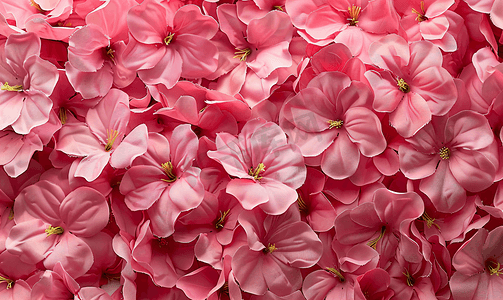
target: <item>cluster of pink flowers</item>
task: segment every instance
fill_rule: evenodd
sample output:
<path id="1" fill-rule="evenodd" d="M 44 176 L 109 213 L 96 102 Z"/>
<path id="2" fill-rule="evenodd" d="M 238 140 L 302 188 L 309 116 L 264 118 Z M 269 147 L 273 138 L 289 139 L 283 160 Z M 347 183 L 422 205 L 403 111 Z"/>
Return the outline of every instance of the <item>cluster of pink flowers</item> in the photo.
<path id="1" fill-rule="evenodd" d="M 148 299 L 359 300 L 494 300 L 503 298 L 503 0 L 27 0 L 1 0 L 0 5 L 0 299 L 13 300 L 35 299 L 118 300 Z"/>

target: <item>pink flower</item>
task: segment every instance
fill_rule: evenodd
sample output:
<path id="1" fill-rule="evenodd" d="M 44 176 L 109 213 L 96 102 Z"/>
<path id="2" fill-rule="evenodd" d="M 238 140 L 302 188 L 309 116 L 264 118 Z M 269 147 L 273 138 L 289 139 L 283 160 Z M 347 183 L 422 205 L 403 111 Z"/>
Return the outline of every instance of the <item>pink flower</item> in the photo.
<path id="1" fill-rule="evenodd" d="M 503 229 L 501 226 L 489 231 L 483 228 L 478 230 L 476 234 L 461 246 L 453 257 L 453 265 L 456 271 L 452 276 L 450 283 L 451 289 L 454 299 L 488 300 L 498 296 L 503 288 L 503 282 L 500 276 L 503 272 L 501 265 L 503 262 L 503 254 L 501 244 Z"/>
<path id="2" fill-rule="evenodd" d="M 430 121 L 432 115 L 438 116 L 445 115 L 454 104 L 457 98 L 457 91 L 452 77 L 442 66 L 442 55 L 439 49 L 430 42 L 422 41 L 413 43 L 409 45 L 407 41 L 397 35 L 391 34 L 370 45 L 369 54 L 372 62 L 385 71 L 367 71 L 365 75 L 370 83 L 375 95 L 373 107 L 376 111 L 390 113 L 390 123 L 403 137 L 409 137 L 413 135 Z"/>
<path id="3" fill-rule="evenodd" d="M 149 133 L 148 148 L 145 154 L 135 159 L 132 166 L 125 174 L 120 185 L 120 191 L 125 197 L 125 203 L 132 211 L 147 210 L 151 221 L 152 230 L 155 235 L 163 237 L 171 235 L 174 230 L 174 224 L 180 213 L 196 208 L 202 202 L 204 194 L 204 188 L 199 178 L 200 169 L 192 166 L 192 162 L 196 156 L 198 143 L 196 135 L 191 131 L 189 123 L 178 126 L 174 129 L 170 140 L 161 134 Z"/>
<path id="4" fill-rule="evenodd" d="M 147 84 L 163 84 L 170 88 L 177 82 L 180 76 L 187 78 L 197 78 L 209 75 L 216 70 L 218 62 L 218 50 L 209 40 L 214 36 L 218 29 L 218 23 L 212 18 L 201 14 L 200 8 L 194 5 L 186 5 L 175 11 L 172 7 L 155 0 L 147 0 L 129 10 L 127 20 L 131 36 L 128 44 L 124 52 L 124 65 L 128 68 L 138 71 L 140 78 Z"/>
<path id="5" fill-rule="evenodd" d="M 407 139 L 408 143 L 400 146 L 399 150 L 400 167 L 405 176 L 410 179 L 422 179 L 418 188 L 429 197 L 437 210 L 446 213 L 453 213 L 459 210 L 464 206 L 466 199 L 465 190 L 472 192 L 478 192 L 490 186 L 493 182 L 498 165 L 496 147 L 493 147 L 494 135 L 485 117 L 473 111 L 462 111 L 449 118 L 434 118 L 431 123 L 427 125 L 412 137 Z"/>
<path id="6" fill-rule="evenodd" d="M 229 182 L 226 192 L 236 197 L 245 210 L 251 210 L 258 206 L 268 214 L 278 215 L 284 213 L 297 199 L 296 189 L 302 185 L 306 177 L 306 170 L 301 153 L 298 147 L 287 143 L 285 134 L 277 124 L 260 119 L 254 119 L 246 123 L 237 137 L 224 132 L 217 134 L 216 142 L 217 150 L 208 152 L 208 156 L 222 164 L 229 175 L 236 177 Z"/>
<path id="7" fill-rule="evenodd" d="M 273 293 L 280 296 L 290 294 L 301 287 L 302 281 L 301 273 L 299 268 L 308 268 L 314 265 L 320 258 L 322 251 L 322 244 L 316 235 L 306 223 L 300 221 L 300 216 L 295 207 L 279 216 L 267 215 L 260 210 L 256 209 L 248 213 L 239 215 L 239 222 L 246 232 L 248 239 L 248 244 L 239 248 L 234 255 L 232 262 L 232 268 L 235 276 L 242 290 L 253 294 L 260 295 L 266 293 L 267 289 Z"/>
<path id="8" fill-rule="evenodd" d="M 299 146 L 304 156 L 309 157 L 321 155 L 321 169 L 325 174 L 334 179 L 345 179 L 352 175 L 356 172 L 360 158 L 360 153 L 368 157 L 373 157 L 383 152 L 386 147 L 386 141 L 382 133 L 380 121 L 370 109 L 372 95 L 367 86 L 360 82 L 350 80 L 345 74 L 338 72 L 325 72 L 312 79 L 305 90 L 304 89 L 285 103 L 280 114 L 280 123 L 295 144 Z"/>
<path id="9" fill-rule="evenodd" d="M 49 120 L 49 114 L 53 104 L 49 98 L 55 86 L 58 79 L 58 73 L 56 67 L 49 62 L 44 60 L 39 57 L 41 46 L 40 40 L 34 33 L 27 33 L 25 34 L 14 34 L 9 36 L 3 50 L 4 54 L 0 63 L 0 84 L 2 85 L 0 89 L 0 130 L 5 128 L 10 125 L 16 133 L 23 134 L 28 134 L 30 130 L 45 123 Z"/>

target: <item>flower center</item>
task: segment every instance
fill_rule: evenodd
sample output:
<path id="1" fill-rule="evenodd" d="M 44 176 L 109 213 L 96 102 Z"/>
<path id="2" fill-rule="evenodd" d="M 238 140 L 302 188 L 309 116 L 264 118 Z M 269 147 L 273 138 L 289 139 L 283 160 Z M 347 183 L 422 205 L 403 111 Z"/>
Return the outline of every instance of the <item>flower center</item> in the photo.
<path id="1" fill-rule="evenodd" d="M 406 272 L 402 272 L 406 277 L 406 279 L 407 285 L 412 287 L 415 283 L 415 280 L 406 268 L 405 271 Z"/>
<path id="2" fill-rule="evenodd" d="M 49 226 L 45 231 L 45 232 L 47 235 L 47 237 L 53 234 L 59 235 L 63 234 L 64 230 L 63 228 L 59 226 L 55 227 Z"/>
<path id="3" fill-rule="evenodd" d="M 169 243 L 167 238 L 165 237 L 156 237 L 156 241 L 159 248 L 163 248 L 168 246 L 168 242 Z"/>
<path id="4" fill-rule="evenodd" d="M 441 158 L 441 159 L 446 160 L 450 158 L 450 156 L 451 152 L 449 148 L 445 147 L 443 147 L 439 150 L 439 154 Z"/>
<path id="5" fill-rule="evenodd" d="M 220 217 L 216 219 L 215 224 L 215 228 L 217 229 L 221 229 L 223 228 L 225 223 L 225 219 L 229 213 L 230 211 L 230 209 L 227 209 L 229 210 L 222 212 L 223 211 L 219 211 L 220 215 Z"/>
<path id="6" fill-rule="evenodd" d="M 65 108 L 64 107 L 60 107 L 59 109 L 59 113 L 58 115 L 62 125 L 66 124 L 67 120 L 67 113 Z"/>
<path id="7" fill-rule="evenodd" d="M 219 289 L 219 294 L 224 294 L 229 295 L 229 289 L 228 284 L 226 281 L 223 286 Z"/>
<path id="8" fill-rule="evenodd" d="M 346 19 L 349 21 L 349 25 L 352 26 L 356 26 L 356 25 L 359 21 L 357 20 L 359 16 L 361 9 L 361 7 L 353 5 L 349 7 L 348 8 L 350 18 Z"/>
<path id="9" fill-rule="evenodd" d="M 273 244 L 269 243 L 267 247 L 263 249 L 263 253 L 265 253 L 265 254 L 274 252 L 274 251 L 278 249 L 276 248 L 275 244 Z"/>
<path id="10" fill-rule="evenodd" d="M 308 209 L 307 205 L 303 199 L 300 193 L 298 193 L 298 196 L 297 203 L 299 207 L 299 211 L 303 214 L 307 215 L 308 211 Z"/>
<path id="11" fill-rule="evenodd" d="M 386 227 L 382 225 L 381 232 L 377 238 L 367 243 L 367 245 L 373 248 L 374 249 L 376 249 L 377 242 L 382 239 L 386 231 Z"/>
<path id="12" fill-rule="evenodd" d="M 336 128 L 338 129 L 342 127 L 344 122 L 341 120 L 330 120 L 326 121 L 329 123 L 329 129 Z"/>
<path id="13" fill-rule="evenodd" d="M 241 62 L 242 61 L 245 61 L 246 59 L 251 53 L 252 52 L 250 48 L 241 49 L 235 48 L 235 56 L 232 58 L 239 58 Z"/>
<path id="14" fill-rule="evenodd" d="M 19 85 L 11 86 L 7 83 L 9 82 L 5 82 L 0 89 L 0 90 L 11 91 L 23 91 L 23 89 L 22 85 Z"/>
<path id="15" fill-rule="evenodd" d="M 424 1 L 421 1 L 420 3 L 421 7 L 421 11 L 417 11 L 416 9 L 412 8 L 412 12 L 416 14 L 417 15 L 416 20 L 416 21 L 421 22 L 429 19 L 425 16 L 424 3 Z"/>
<path id="16" fill-rule="evenodd" d="M 498 276 L 501 274 L 503 274 L 503 267 L 502 269 L 500 263 L 496 261 L 493 259 L 488 259 L 486 262 L 486 266 L 488 270 L 490 275 L 494 275 Z"/>
<path id="17" fill-rule="evenodd" d="M 164 39 L 164 43 L 167 45 L 169 45 L 172 41 L 174 37 L 175 33 L 173 33 L 169 32 L 167 36 Z"/>
<path id="18" fill-rule="evenodd" d="M 113 63 L 114 65 L 116 64 L 115 60 L 115 56 L 114 54 L 115 50 L 111 49 L 110 46 L 108 46 L 105 48 L 105 52 L 106 54 Z"/>
<path id="19" fill-rule="evenodd" d="M 6 282 L 7 284 L 7 285 L 6 289 L 10 289 L 14 283 L 14 281 L 8 278 L 1 276 L 0 277 L 0 282 Z"/>
<path id="20" fill-rule="evenodd" d="M 260 180 L 262 177 L 258 175 L 262 172 L 265 171 L 265 165 L 263 163 L 259 163 L 257 167 L 253 170 L 253 168 L 250 168 L 249 173 L 250 176 L 254 176 L 252 177 L 256 180 Z"/>
<path id="21" fill-rule="evenodd" d="M 162 164 L 161 163 L 161 167 L 165 173 L 167 175 L 168 179 L 161 179 L 161 180 L 169 183 L 174 182 L 177 178 L 173 171 L 173 166 L 171 162 L 172 161 L 169 161 Z"/>
<path id="22" fill-rule="evenodd" d="M 410 91 L 410 89 L 409 85 L 405 82 L 403 78 L 399 78 L 397 82 L 397 87 L 398 85 L 399 90 L 405 93 L 411 92 Z"/>
<path id="23" fill-rule="evenodd" d="M 338 277 L 341 282 L 344 282 L 345 280 L 344 276 L 336 269 L 334 268 L 327 267 L 326 270 L 327 271 Z"/>
<path id="24" fill-rule="evenodd" d="M 421 217 L 426 223 L 427 227 L 430 228 L 434 225 L 435 226 L 440 230 L 440 226 L 439 225 L 435 223 L 435 218 L 431 218 L 425 211 Z"/>
<path id="25" fill-rule="evenodd" d="M 115 141 L 119 134 L 120 133 L 116 130 L 107 129 L 107 139 L 105 147 L 105 151 L 107 151 L 107 152 L 111 150 Z"/>
<path id="26" fill-rule="evenodd" d="M 41 9 L 40 5 L 35 2 L 34 0 L 30 0 L 30 5 L 36 8 L 38 11 L 43 13 L 44 11 L 45 10 Z"/>

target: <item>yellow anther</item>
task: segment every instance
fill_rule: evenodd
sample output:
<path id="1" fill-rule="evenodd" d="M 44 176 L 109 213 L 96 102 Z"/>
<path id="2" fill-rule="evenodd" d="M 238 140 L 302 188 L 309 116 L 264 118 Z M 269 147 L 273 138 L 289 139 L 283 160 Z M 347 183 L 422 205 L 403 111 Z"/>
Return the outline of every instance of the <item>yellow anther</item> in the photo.
<path id="1" fill-rule="evenodd" d="M 11 207 L 8 219 L 11 220 L 14 218 L 14 212 L 13 207 Z"/>
<path id="2" fill-rule="evenodd" d="M 59 118 L 61 122 L 62 125 L 66 124 L 67 120 L 67 113 L 65 108 L 64 107 L 60 107 L 59 110 Z"/>
<path id="3" fill-rule="evenodd" d="M 1 276 L 0 277 L 0 282 L 6 282 L 7 284 L 7 285 L 6 289 L 10 289 L 14 283 L 14 281 L 8 278 Z"/>
<path id="4" fill-rule="evenodd" d="M 30 5 L 34 7 L 40 12 L 44 12 L 43 8 L 42 10 L 40 6 L 40 5 L 35 2 L 34 0 L 30 0 Z"/>
<path id="5" fill-rule="evenodd" d="M 119 134 L 120 133 L 116 130 L 107 129 L 107 139 L 105 149 L 107 152 L 111 150 L 115 141 Z"/>
<path id="6" fill-rule="evenodd" d="M 329 120 L 327 121 L 329 124 L 329 129 L 335 128 L 339 128 L 338 129 L 342 127 L 344 122 L 341 120 Z"/>
<path id="7" fill-rule="evenodd" d="M 254 176 L 252 177 L 256 180 L 260 180 L 262 177 L 258 175 L 262 172 L 265 171 L 265 165 L 263 163 L 259 163 L 259 165 L 253 171 L 253 168 L 250 168 L 249 173 L 250 176 Z"/>
<path id="8" fill-rule="evenodd" d="M 220 229 L 224 227 L 225 219 L 229 213 L 230 211 L 230 209 L 226 210 L 228 211 L 223 211 L 225 212 L 220 211 L 220 217 L 216 219 L 215 226 L 216 229 Z"/>
<path id="9" fill-rule="evenodd" d="M 409 270 L 405 269 L 405 272 L 401 272 L 406 276 L 406 281 L 408 286 L 413 286 L 415 284 L 415 280 L 412 276 L 408 271 Z"/>
<path id="10" fill-rule="evenodd" d="M 278 249 L 276 248 L 275 244 L 273 244 L 269 243 L 267 247 L 263 249 L 263 252 L 267 254 L 267 253 L 271 253 L 275 251 L 276 250 Z"/>
<path id="11" fill-rule="evenodd" d="M 352 26 L 356 26 L 356 25 L 359 21 L 357 20 L 361 11 L 361 7 L 353 5 L 348 8 L 350 18 L 346 19 L 349 21 L 349 25 Z"/>
<path id="12" fill-rule="evenodd" d="M 0 89 L 0 90 L 11 91 L 23 91 L 23 89 L 22 85 L 19 85 L 11 86 L 7 83 L 9 82 L 5 82 Z"/>
<path id="13" fill-rule="evenodd" d="M 105 50 L 106 50 L 106 54 L 110 59 L 113 63 L 114 65 L 116 64 L 115 60 L 115 56 L 114 54 L 115 50 L 111 49 L 110 47 L 106 47 Z"/>
<path id="14" fill-rule="evenodd" d="M 55 227 L 50 226 L 45 230 L 45 234 L 46 232 L 47 236 L 49 236 L 53 234 L 60 235 L 64 233 L 64 229 L 63 228 L 59 226 Z"/>
<path id="15" fill-rule="evenodd" d="M 421 1 L 420 3 L 421 7 L 421 11 L 420 12 L 413 8 L 412 7 L 412 12 L 416 14 L 417 15 L 416 20 L 416 21 L 421 22 L 429 19 L 425 16 L 424 3 L 424 1 Z"/>
<path id="16" fill-rule="evenodd" d="M 276 10 L 283 11 L 285 10 L 281 7 L 283 6 L 273 6 L 273 10 Z"/>
<path id="17" fill-rule="evenodd" d="M 241 62 L 242 61 L 245 61 L 246 59 L 251 53 L 252 52 L 251 49 L 247 48 L 246 49 L 242 49 L 234 48 L 238 51 L 235 51 L 235 56 L 232 58 L 239 58 Z"/>
<path id="18" fill-rule="evenodd" d="M 171 33 L 171 31 L 164 39 L 164 43 L 167 45 L 169 45 L 172 41 L 174 37 L 175 33 Z"/>
<path id="19" fill-rule="evenodd" d="M 308 212 L 308 208 L 306 204 L 302 198 L 301 194 L 299 192 L 298 195 L 297 203 L 299 207 L 299 211 L 302 213 L 306 214 Z"/>
<path id="20" fill-rule="evenodd" d="M 376 249 L 377 242 L 382 239 L 386 231 L 386 227 L 384 225 L 381 229 L 381 232 L 377 238 L 367 243 L 367 245 L 373 248 L 374 249 Z"/>
<path id="21" fill-rule="evenodd" d="M 446 160 L 450 158 L 450 156 L 451 152 L 449 148 L 445 147 L 442 147 L 439 151 L 440 158 L 444 160 Z"/>
<path id="22" fill-rule="evenodd" d="M 226 281 L 223 286 L 220 288 L 219 293 L 223 293 L 229 295 L 229 289 L 228 284 Z"/>
<path id="23" fill-rule="evenodd" d="M 336 269 L 334 268 L 327 267 L 326 270 L 327 271 L 338 277 L 341 282 L 344 282 L 345 280 L 344 276 Z"/>
<path id="24" fill-rule="evenodd" d="M 173 172 L 173 166 L 171 162 L 172 161 L 169 161 L 162 164 L 161 163 L 161 167 L 167 175 L 168 179 L 161 179 L 161 180 L 169 183 L 174 182 L 177 178 L 175 174 Z"/>
<path id="25" fill-rule="evenodd" d="M 500 263 L 493 260 L 491 260 L 487 263 L 487 267 L 490 275 L 494 275 L 498 276 L 502 274 L 503 274 L 503 270 L 500 265 Z"/>
<path id="26" fill-rule="evenodd" d="M 410 88 L 408 84 L 404 81 L 405 80 L 401 78 L 397 80 L 397 85 L 399 89 L 399 90 L 405 93 L 406 93 L 410 92 Z"/>
<path id="27" fill-rule="evenodd" d="M 434 225 L 435 226 L 440 230 L 440 226 L 439 225 L 435 223 L 435 218 L 431 218 L 425 211 L 421 217 L 426 223 L 427 227 L 430 228 Z"/>

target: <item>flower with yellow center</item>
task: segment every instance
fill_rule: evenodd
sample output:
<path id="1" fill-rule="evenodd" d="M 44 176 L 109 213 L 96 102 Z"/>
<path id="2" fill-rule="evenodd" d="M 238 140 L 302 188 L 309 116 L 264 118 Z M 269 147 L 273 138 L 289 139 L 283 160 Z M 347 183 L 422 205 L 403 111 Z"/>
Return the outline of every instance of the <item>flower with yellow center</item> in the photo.
<path id="1" fill-rule="evenodd" d="M 225 223 L 225 219 L 229 213 L 230 211 L 230 209 L 227 209 L 229 210 L 222 212 L 221 210 L 220 212 L 220 216 L 215 222 L 215 228 L 217 229 L 221 229 L 223 228 Z"/>
<path id="2" fill-rule="evenodd" d="M 348 6 L 349 16 L 350 18 L 346 19 L 349 21 L 349 25 L 352 26 L 356 26 L 359 21 L 358 20 L 359 15 L 361 11 L 361 7 L 353 5 L 349 7 Z"/>
<path id="3" fill-rule="evenodd" d="M 242 61 L 245 61 L 246 59 L 251 53 L 252 52 L 250 48 L 240 49 L 236 48 L 235 55 L 233 58 L 239 58 L 241 62 Z"/>
<path id="4" fill-rule="evenodd" d="M 0 277 L 0 282 L 6 282 L 7 284 L 7 285 L 6 289 L 10 289 L 14 283 L 14 281 L 8 278 L 1 276 Z"/>
<path id="5" fill-rule="evenodd" d="M 450 157 L 451 152 L 449 148 L 445 147 L 442 147 L 439 151 L 439 155 L 441 159 L 446 160 L 448 160 Z"/>
<path id="6" fill-rule="evenodd" d="M 177 178 L 175 174 L 173 172 L 173 166 L 171 162 L 172 161 L 169 161 L 162 164 L 161 163 L 161 167 L 165 173 L 167 175 L 168 179 L 161 179 L 161 180 L 169 183 L 174 182 Z"/>
<path id="7" fill-rule="evenodd" d="M 421 1 L 420 3 L 421 7 L 421 11 L 417 11 L 416 9 L 412 8 L 412 12 L 416 14 L 417 16 L 415 21 L 422 22 L 429 19 L 425 16 L 424 3 L 424 1 Z"/>
<path id="8" fill-rule="evenodd" d="M 23 89 L 22 85 L 17 85 L 11 86 L 7 83 L 9 82 L 5 82 L 0 89 L 0 90 L 11 91 L 23 91 Z"/>
<path id="9" fill-rule="evenodd" d="M 278 249 L 276 248 L 275 244 L 273 244 L 269 243 L 267 247 L 263 249 L 263 252 L 266 254 L 274 252 L 274 251 Z"/>
<path id="10" fill-rule="evenodd" d="M 258 175 L 262 172 L 265 171 L 265 165 L 263 163 L 259 163 L 257 167 L 253 170 L 253 168 L 250 168 L 249 173 L 248 173 L 251 177 L 252 175 L 255 180 L 260 180 L 262 177 Z"/>
<path id="11" fill-rule="evenodd" d="M 109 152 L 112 148 L 115 141 L 119 134 L 120 133 L 116 130 L 107 129 L 107 139 L 105 147 L 105 151 Z"/>
<path id="12" fill-rule="evenodd" d="M 174 37 L 175 33 L 173 33 L 169 32 L 167 36 L 164 39 L 164 43 L 167 45 L 169 45 L 172 41 Z"/>
<path id="13" fill-rule="evenodd" d="M 329 129 L 335 128 L 340 129 L 343 125 L 344 122 L 341 120 L 330 120 L 326 121 L 329 123 Z"/>
<path id="14" fill-rule="evenodd" d="M 367 243 L 367 245 L 373 248 L 374 249 L 376 249 L 377 242 L 382 239 L 386 231 L 386 227 L 384 225 L 381 229 L 381 232 L 377 238 Z"/>
<path id="15" fill-rule="evenodd" d="M 397 87 L 398 85 L 399 90 L 405 93 L 406 93 L 410 92 L 410 88 L 408 84 L 407 84 L 403 78 L 399 78 L 397 82 Z"/>
<path id="16" fill-rule="evenodd" d="M 46 229 L 45 230 L 46 235 L 47 233 L 47 237 L 53 234 L 58 235 L 62 235 L 64 233 L 64 229 L 63 228 L 59 226 L 55 227 L 50 226 Z"/>

